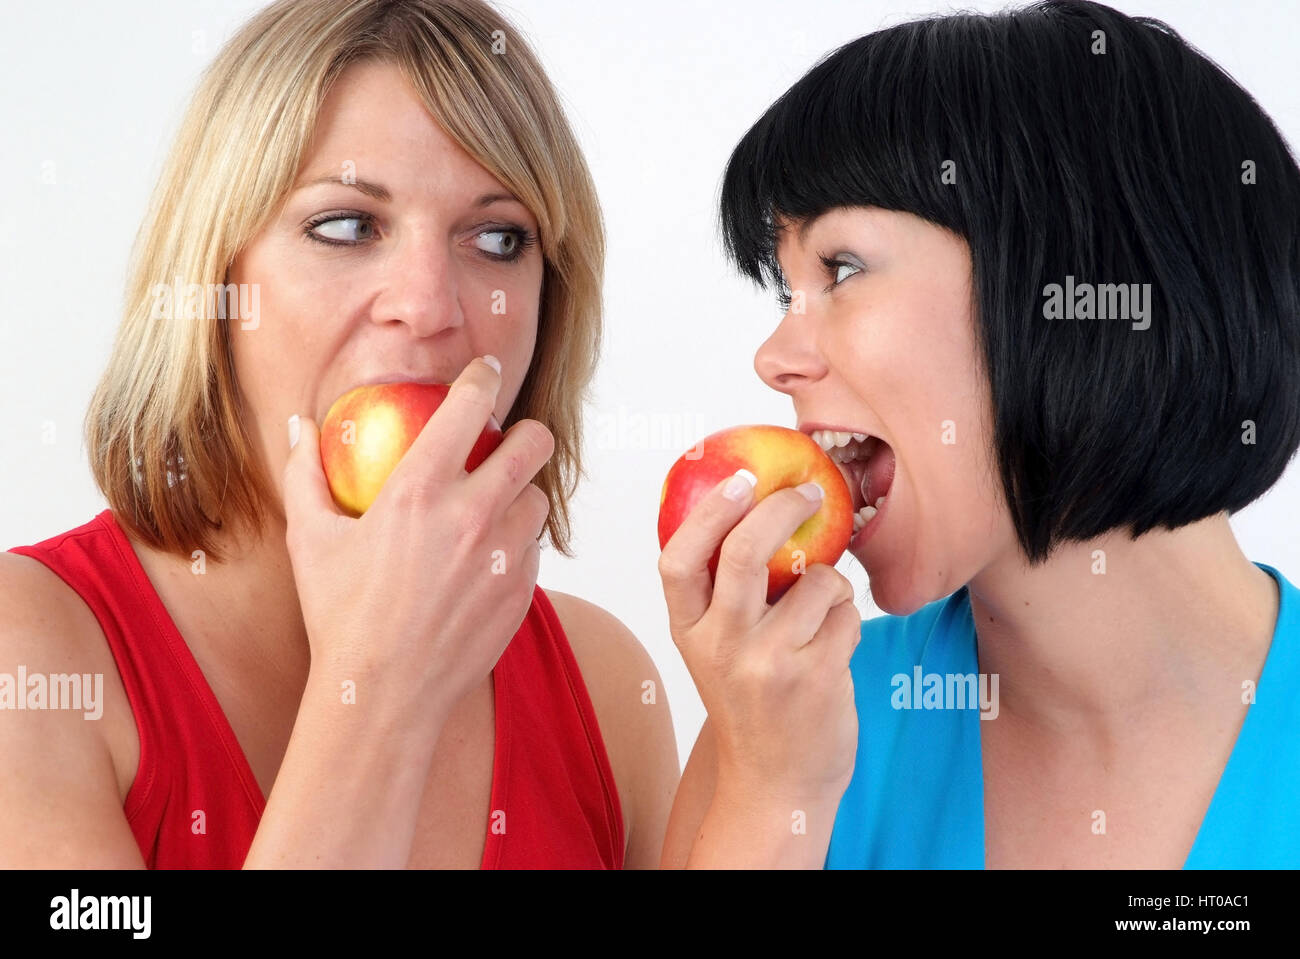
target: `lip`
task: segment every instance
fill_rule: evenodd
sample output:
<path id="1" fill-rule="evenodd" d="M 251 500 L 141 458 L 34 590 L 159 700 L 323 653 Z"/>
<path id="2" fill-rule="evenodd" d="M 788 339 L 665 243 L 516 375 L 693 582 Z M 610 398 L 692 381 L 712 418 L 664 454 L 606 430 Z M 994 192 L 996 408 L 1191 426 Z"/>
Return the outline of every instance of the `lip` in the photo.
<path id="1" fill-rule="evenodd" d="M 399 372 L 389 372 L 376 374 L 353 383 L 345 392 L 364 386 L 398 383 L 412 383 L 428 385 L 449 385 L 456 379 L 459 374 L 455 374 L 449 377 L 425 375 Z M 489 426 L 500 431 L 501 425 L 493 411 L 489 416 Z"/>
<path id="2" fill-rule="evenodd" d="M 847 549 L 856 556 L 858 551 L 866 545 L 876 534 L 891 506 L 893 489 L 891 485 L 890 492 L 872 520 L 851 536 Z M 889 445 L 887 440 L 879 434 L 871 431 L 822 421 L 810 420 L 798 423 L 797 429 L 807 435 L 819 430 L 849 433 L 863 433 Z"/>
<path id="3" fill-rule="evenodd" d="M 869 431 L 846 426 L 835 425 L 817 421 L 800 422 L 797 429 L 809 436 L 812 432 L 819 430 L 828 430 L 837 432 L 854 433 L 864 433 L 881 438 L 878 434 L 872 433 Z"/>
<path id="4" fill-rule="evenodd" d="M 890 496 L 886 495 L 883 503 L 871 520 L 851 537 L 847 549 L 856 556 L 858 551 L 872 538 L 883 521 L 884 517 L 888 512 L 892 502 Z"/>
<path id="5" fill-rule="evenodd" d="M 380 373 L 356 382 L 350 388 L 364 386 L 403 382 L 426 384 L 449 384 L 456 378 L 446 379 L 433 376 L 395 372 L 389 373 Z"/>

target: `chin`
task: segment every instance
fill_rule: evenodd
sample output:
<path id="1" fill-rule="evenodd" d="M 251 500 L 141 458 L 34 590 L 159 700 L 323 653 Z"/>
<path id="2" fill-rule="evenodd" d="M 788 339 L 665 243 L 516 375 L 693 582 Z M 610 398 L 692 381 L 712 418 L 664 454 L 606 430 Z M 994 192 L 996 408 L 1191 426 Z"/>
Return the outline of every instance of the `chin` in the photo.
<path id="1" fill-rule="evenodd" d="M 872 599 L 876 606 L 889 615 L 898 616 L 904 616 L 911 615 L 931 600 L 914 594 L 903 597 L 896 596 L 876 580 L 872 579 L 870 583 Z"/>
<path id="2" fill-rule="evenodd" d="M 896 569 L 887 569 L 868 576 L 872 599 L 876 606 L 889 615 L 900 616 L 910 615 L 930 603 L 948 596 L 958 587 L 946 588 L 945 584 L 925 581 L 907 571 Z"/>

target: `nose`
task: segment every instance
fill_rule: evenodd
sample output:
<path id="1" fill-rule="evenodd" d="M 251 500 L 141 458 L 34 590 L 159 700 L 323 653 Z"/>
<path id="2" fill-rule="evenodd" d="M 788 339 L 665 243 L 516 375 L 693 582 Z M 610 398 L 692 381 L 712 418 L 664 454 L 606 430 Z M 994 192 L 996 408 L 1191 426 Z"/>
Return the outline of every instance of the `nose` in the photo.
<path id="1" fill-rule="evenodd" d="M 772 389 L 792 395 L 798 390 L 826 375 L 826 365 L 817 346 L 814 321 L 808 314 L 788 312 L 774 333 L 763 343 L 755 354 L 754 368 L 759 377 Z"/>
<path id="2" fill-rule="evenodd" d="M 382 291 L 374 303 L 372 317 L 376 323 L 400 322 L 408 326 L 414 335 L 424 337 L 433 335 L 444 329 L 464 325 L 464 316 L 459 299 L 456 261 L 446 239 L 432 233 L 422 234 L 410 233 L 398 239 L 390 249 L 383 262 Z"/>

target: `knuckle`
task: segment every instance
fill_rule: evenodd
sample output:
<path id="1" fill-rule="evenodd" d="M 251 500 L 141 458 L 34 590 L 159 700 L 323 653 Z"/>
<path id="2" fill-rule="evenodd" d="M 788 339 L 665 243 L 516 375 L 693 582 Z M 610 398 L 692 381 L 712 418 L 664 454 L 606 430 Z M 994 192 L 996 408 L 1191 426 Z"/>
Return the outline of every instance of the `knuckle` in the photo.
<path id="1" fill-rule="evenodd" d="M 661 552 L 657 565 L 658 573 L 663 581 L 670 583 L 683 581 L 686 577 L 687 573 L 682 564 L 673 550 L 666 548 Z"/>
<path id="2" fill-rule="evenodd" d="M 390 478 L 390 483 L 394 484 L 393 498 L 397 506 L 404 511 L 411 512 L 418 512 L 429 508 L 433 503 L 436 497 L 434 486 L 421 479 L 400 479 L 395 476 Z"/>
<path id="3" fill-rule="evenodd" d="M 550 514 L 550 499 L 546 492 L 535 484 L 530 483 L 525 490 L 538 521 L 542 521 Z"/>
<path id="4" fill-rule="evenodd" d="M 457 381 L 452 392 L 457 393 L 461 402 L 476 409 L 481 408 L 484 413 L 484 420 L 492 407 L 494 398 L 492 388 L 487 384 L 477 379 L 470 379 Z"/>
<path id="5" fill-rule="evenodd" d="M 537 449 L 544 452 L 544 458 L 549 459 L 555 448 L 555 439 L 553 433 L 540 421 L 530 419 L 522 422 L 527 426 L 527 435 L 532 443 L 534 443 Z"/>
<path id="6" fill-rule="evenodd" d="M 753 533 L 743 527 L 737 527 L 727 536 L 722 545 L 719 560 L 719 572 L 725 567 L 731 574 L 746 575 L 753 574 L 759 566 L 754 557 L 758 547 Z"/>
<path id="7" fill-rule="evenodd" d="M 806 568 L 803 575 L 813 589 L 830 592 L 837 588 L 837 579 L 839 575 L 834 569 L 824 563 L 815 563 Z"/>
<path id="8" fill-rule="evenodd" d="M 516 482 L 523 471 L 524 467 L 524 459 L 522 455 L 516 452 L 511 452 L 507 456 L 504 466 L 507 478 L 510 483 Z"/>
<path id="9" fill-rule="evenodd" d="M 829 597 L 840 596 L 844 599 L 850 599 L 852 595 L 852 586 L 844 575 L 828 564 L 818 563 L 808 567 L 804 575 L 812 578 L 812 585 L 819 593 Z"/>
<path id="10" fill-rule="evenodd" d="M 855 605 L 851 602 L 845 601 L 834 606 L 830 612 L 833 627 L 838 631 L 842 631 L 847 636 L 860 634 L 862 624 L 860 615 Z"/>
<path id="11" fill-rule="evenodd" d="M 458 540 L 462 543 L 481 543 L 486 537 L 491 525 L 491 517 L 482 513 L 477 508 L 467 508 L 457 512 L 456 531 Z"/>

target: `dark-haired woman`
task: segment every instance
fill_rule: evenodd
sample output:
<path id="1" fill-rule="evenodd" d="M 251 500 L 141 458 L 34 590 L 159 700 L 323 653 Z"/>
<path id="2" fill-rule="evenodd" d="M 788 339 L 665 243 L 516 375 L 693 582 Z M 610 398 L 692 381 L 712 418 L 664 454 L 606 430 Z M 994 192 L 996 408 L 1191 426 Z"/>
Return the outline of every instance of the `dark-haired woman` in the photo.
<path id="1" fill-rule="evenodd" d="M 909 23 L 855 40 L 820 62 L 761 117 L 733 152 L 723 185 L 722 220 L 728 251 L 745 274 L 778 287 L 787 314 L 755 358 L 762 380 L 791 397 L 799 424 L 834 452 L 862 510 L 850 551 L 867 568 L 875 601 L 890 615 L 859 624 L 847 579 L 816 565 L 773 607 L 763 600 L 766 559 L 818 508 L 817 490 L 784 490 L 756 505 L 743 475 L 719 487 L 665 548 L 660 566 L 673 632 L 709 713 L 677 794 L 664 864 L 865 867 L 1251 867 L 1300 865 L 1295 796 L 1300 793 L 1300 591 L 1277 569 L 1243 556 L 1227 519 L 1277 482 L 1300 443 L 1300 173 L 1277 130 L 1245 91 L 1166 26 L 1086 2 L 1050 2 L 991 16 L 962 15 Z M 720 542 L 724 558 L 711 585 L 705 563 Z"/>

